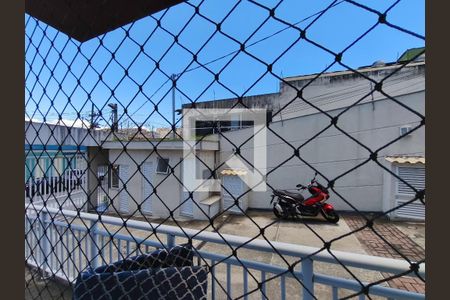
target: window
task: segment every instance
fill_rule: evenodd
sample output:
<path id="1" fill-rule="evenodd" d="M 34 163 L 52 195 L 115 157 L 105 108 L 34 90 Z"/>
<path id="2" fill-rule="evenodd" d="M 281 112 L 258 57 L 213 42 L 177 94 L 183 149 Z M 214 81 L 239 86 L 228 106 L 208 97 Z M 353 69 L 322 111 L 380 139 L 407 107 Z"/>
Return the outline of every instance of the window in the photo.
<path id="1" fill-rule="evenodd" d="M 157 161 L 157 168 L 156 173 L 161 174 L 168 174 L 169 170 L 169 159 L 165 158 L 158 158 Z"/>
<path id="2" fill-rule="evenodd" d="M 408 134 L 411 130 L 411 126 L 403 126 L 401 127 L 400 128 L 400 136 L 402 136 Z"/>
<path id="3" fill-rule="evenodd" d="M 113 165 L 111 171 L 111 187 L 114 188 L 119 188 L 119 181 L 120 183 L 119 176 L 119 165 Z"/>
<path id="4" fill-rule="evenodd" d="M 398 166 L 398 174 L 400 178 L 401 178 L 415 188 L 419 190 L 425 189 L 425 168 L 419 167 L 402 167 Z M 401 181 L 397 180 L 398 181 L 397 190 L 398 194 L 404 194 L 411 195 L 415 194 L 413 190 Z"/>

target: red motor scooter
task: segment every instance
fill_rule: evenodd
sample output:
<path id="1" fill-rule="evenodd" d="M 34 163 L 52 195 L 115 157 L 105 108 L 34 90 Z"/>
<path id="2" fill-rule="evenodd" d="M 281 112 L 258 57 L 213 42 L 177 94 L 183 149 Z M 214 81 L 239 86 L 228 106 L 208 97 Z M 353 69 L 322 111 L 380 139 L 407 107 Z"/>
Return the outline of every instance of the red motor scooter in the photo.
<path id="1" fill-rule="evenodd" d="M 339 216 L 332 205 L 324 202 L 329 198 L 329 191 L 316 180 L 317 172 L 314 177 L 306 187 L 300 184 L 296 186 L 299 190 L 303 190 L 307 189 L 311 193 L 311 197 L 305 199 L 301 193 L 295 193 L 284 190 L 274 190 L 270 204 L 273 204 L 273 211 L 276 217 L 280 218 L 308 216 L 314 217 L 321 213 L 326 220 L 332 223 L 337 223 L 339 220 Z"/>

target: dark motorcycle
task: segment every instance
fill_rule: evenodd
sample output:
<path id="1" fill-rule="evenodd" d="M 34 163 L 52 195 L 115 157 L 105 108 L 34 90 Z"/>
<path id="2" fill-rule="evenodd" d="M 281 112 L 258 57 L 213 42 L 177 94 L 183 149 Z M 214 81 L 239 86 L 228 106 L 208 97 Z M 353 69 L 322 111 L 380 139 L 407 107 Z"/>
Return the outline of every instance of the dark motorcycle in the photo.
<path id="1" fill-rule="evenodd" d="M 276 217 L 280 218 L 297 217 L 305 216 L 314 217 L 321 213 L 326 220 L 332 223 L 337 223 L 339 220 L 339 216 L 332 205 L 324 202 L 329 198 L 329 190 L 316 180 L 317 172 L 314 177 L 306 187 L 300 184 L 297 185 L 298 190 L 303 190 L 308 189 L 311 195 L 309 198 L 305 199 L 301 193 L 295 193 L 284 190 L 274 190 L 270 204 L 273 204 L 273 211 Z"/>

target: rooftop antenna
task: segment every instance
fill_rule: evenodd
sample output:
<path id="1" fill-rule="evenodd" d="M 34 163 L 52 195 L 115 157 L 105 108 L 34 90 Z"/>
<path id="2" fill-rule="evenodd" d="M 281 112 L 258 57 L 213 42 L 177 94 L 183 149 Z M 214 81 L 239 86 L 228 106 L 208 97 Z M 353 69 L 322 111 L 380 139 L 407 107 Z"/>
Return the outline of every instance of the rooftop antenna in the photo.
<path id="1" fill-rule="evenodd" d="M 94 122 L 94 117 L 98 117 L 100 115 L 97 111 L 97 113 L 94 113 L 94 107 L 95 109 L 94 103 L 92 103 L 90 116 L 90 126 L 89 126 L 91 129 L 98 128 L 98 124 L 95 120 Z"/>
<path id="2" fill-rule="evenodd" d="M 108 106 L 112 109 L 111 113 L 112 123 L 112 128 L 111 128 L 113 132 L 118 132 L 118 115 L 117 104 L 115 103 L 109 103 Z"/>

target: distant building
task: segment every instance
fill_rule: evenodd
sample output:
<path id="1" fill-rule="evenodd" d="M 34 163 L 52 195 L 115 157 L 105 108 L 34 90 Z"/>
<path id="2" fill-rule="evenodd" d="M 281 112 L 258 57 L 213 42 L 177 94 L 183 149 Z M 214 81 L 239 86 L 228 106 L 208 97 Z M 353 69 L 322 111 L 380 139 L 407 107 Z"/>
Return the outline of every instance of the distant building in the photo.
<path id="1" fill-rule="evenodd" d="M 155 131 L 159 138 L 172 138 L 173 134 L 172 130 L 171 128 L 167 128 L 163 127 L 161 128 L 156 128 Z M 182 136 L 182 128 L 176 128 L 175 140 L 176 139 L 180 139 Z"/>
<path id="2" fill-rule="evenodd" d="M 25 121 L 25 182 L 32 178 L 38 178 L 58 176 L 70 169 L 74 169 L 85 168 L 88 147 L 97 146 L 99 141 L 107 137 L 101 131 L 90 131 L 85 127 L 70 127 L 61 123 L 57 124 L 52 124 L 34 121 Z"/>
<path id="3" fill-rule="evenodd" d="M 220 197 L 216 197 L 215 193 L 207 191 L 203 192 L 197 191 L 193 193 L 192 198 L 182 185 L 183 179 L 183 141 L 160 141 L 155 152 L 155 145 L 147 142 L 131 142 L 127 144 L 127 152 L 123 152 L 123 145 L 119 142 L 105 142 L 103 147 L 108 153 L 108 161 L 113 165 L 105 166 L 110 168 L 110 184 L 106 185 L 109 205 L 112 201 L 115 208 L 109 207 L 110 212 L 118 211 L 124 215 L 140 213 L 152 217 L 162 218 L 169 217 L 172 210 L 174 218 L 187 217 L 198 219 L 207 219 L 213 211 L 219 212 Z M 214 170 L 217 163 L 215 154 L 218 150 L 218 142 L 204 141 L 198 144 L 196 154 L 203 162 L 197 161 L 197 177 L 206 179 L 213 175 L 209 170 Z"/>
<path id="4" fill-rule="evenodd" d="M 117 132 L 111 133 L 111 128 L 103 128 L 98 130 L 106 133 L 110 133 L 108 139 L 109 140 L 114 140 L 131 141 L 129 140 L 138 141 L 144 141 L 148 140 L 157 139 L 161 137 L 156 131 L 152 131 L 147 128 L 143 127 L 139 129 L 136 127 L 131 127 L 129 128 L 118 128 Z"/>
<path id="5" fill-rule="evenodd" d="M 25 121 L 25 143 L 24 147 L 25 159 L 25 203 L 32 201 L 36 205 L 44 202 L 50 207 L 69 209 L 79 208 L 85 210 L 89 209 L 88 177 L 88 163 L 89 149 L 96 148 L 105 137 L 101 131 L 88 130 L 85 126 L 75 127 L 75 122 L 64 124 L 50 124 L 32 120 L 34 121 Z"/>

